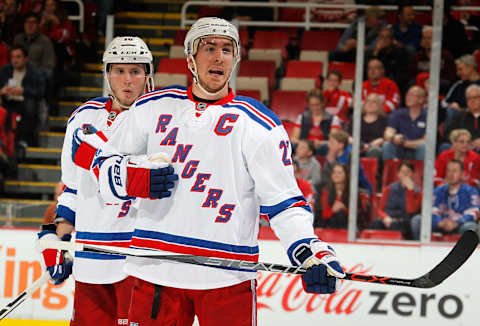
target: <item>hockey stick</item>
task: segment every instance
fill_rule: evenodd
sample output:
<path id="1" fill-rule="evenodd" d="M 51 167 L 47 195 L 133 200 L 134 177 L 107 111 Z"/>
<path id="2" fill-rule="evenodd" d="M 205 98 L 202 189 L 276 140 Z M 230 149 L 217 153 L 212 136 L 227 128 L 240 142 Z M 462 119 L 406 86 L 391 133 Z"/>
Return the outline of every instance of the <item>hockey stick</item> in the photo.
<path id="1" fill-rule="evenodd" d="M 187 255 L 149 250 L 95 245 L 57 241 L 40 240 L 39 245 L 44 248 L 48 248 L 83 251 L 128 256 L 166 260 L 198 265 L 222 268 L 237 269 L 247 271 L 264 271 L 293 274 L 305 274 L 306 268 L 269 263 L 237 260 L 222 258 Z M 453 248 L 443 260 L 429 272 L 415 279 L 407 279 L 384 276 L 363 274 L 346 273 L 345 280 L 357 281 L 371 283 L 412 287 L 421 288 L 430 288 L 436 286 L 442 282 L 452 274 L 467 260 L 477 247 L 479 240 L 477 233 L 471 230 L 467 230 L 461 237 Z"/>
<path id="2" fill-rule="evenodd" d="M 49 279 L 49 272 L 44 272 L 39 279 L 34 282 L 26 289 L 13 300 L 0 310 L 0 320 L 4 319 L 7 315 L 15 309 L 21 304 L 28 299 L 31 295 L 45 284 Z"/>

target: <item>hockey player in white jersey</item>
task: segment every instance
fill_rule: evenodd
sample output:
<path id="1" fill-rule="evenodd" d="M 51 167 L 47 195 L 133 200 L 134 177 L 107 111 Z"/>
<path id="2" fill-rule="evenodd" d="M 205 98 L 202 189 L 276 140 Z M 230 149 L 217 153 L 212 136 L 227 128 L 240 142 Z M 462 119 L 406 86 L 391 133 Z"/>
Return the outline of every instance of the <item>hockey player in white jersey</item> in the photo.
<path id="1" fill-rule="evenodd" d="M 109 45 L 103 56 L 104 75 L 109 87 L 110 96 L 97 98 L 88 101 L 76 109 L 69 118 L 62 152 L 62 180 L 66 186 L 65 190 L 58 200 L 56 224 L 44 226 L 38 237 L 44 239 L 58 239 L 69 240 L 70 233 L 76 228 L 76 242 L 121 246 L 129 246 L 133 229 L 135 205 L 135 197 L 147 197 L 160 198 L 170 195 L 166 189 L 157 190 L 153 179 L 156 174 L 171 174 L 173 168 L 147 162 L 145 157 L 135 157 L 137 165 L 131 168 L 130 178 L 136 183 L 151 186 L 147 195 L 142 187 L 132 187 L 124 200 L 113 203 L 105 202 L 98 194 L 98 184 L 96 178 L 90 172 L 91 165 L 97 149 L 104 147 L 108 137 L 120 128 L 126 128 L 125 113 L 135 100 L 147 90 L 153 90 L 153 75 L 152 56 L 146 44 L 139 37 L 116 37 Z M 75 279 L 74 311 L 70 325 L 126 325 L 133 280 L 123 272 L 125 257 L 105 254 L 82 253 L 77 252 L 73 264 L 73 272 Z M 52 249 L 43 250 L 44 262 L 56 284 L 63 282 L 71 272 L 71 261 L 64 259 L 64 255 Z M 92 139 L 89 144 L 81 140 L 86 137 Z"/>
<path id="2" fill-rule="evenodd" d="M 306 267 L 307 271 L 302 278 L 305 291 L 316 293 L 334 293 L 337 280 L 345 275 L 331 246 L 317 239 L 312 226 L 313 218 L 310 207 L 298 188 L 294 178 L 289 139 L 278 117 L 261 103 L 248 97 L 236 96 L 229 87 L 229 81 L 241 55 L 238 32 L 234 26 L 221 18 L 200 18 L 188 32 L 185 41 L 185 51 L 194 82 L 190 88 L 172 87 L 147 94 L 139 98 L 128 112 L 126 128 L 119 129 L 108 143 L 120 153 L 137 154 L 167 153 L 180 178 L 171 197 L 160 200 L 139 200 L 131 247 L 169 251 L 196 255 L 256 261 L 259 255 L 257 241 L 260 214 L 266 217 L 285 248 L 292 263 Z M 222 269 L 128 256 L 125 268 L 126 273 L 136 278 L 129 314 L 130 325 L 146 326 L 153 325 L 191 325 L 196 314 L 201 325 L 256 325 L 256 274 L 240 270 Z M 128 180 L 127 169 L 122 155 L 103 157 L 99 181 L 102 194 L 107 201 L 114 201 L 125 193 L 125 182 L 115 183 L 115 180 Z"/>

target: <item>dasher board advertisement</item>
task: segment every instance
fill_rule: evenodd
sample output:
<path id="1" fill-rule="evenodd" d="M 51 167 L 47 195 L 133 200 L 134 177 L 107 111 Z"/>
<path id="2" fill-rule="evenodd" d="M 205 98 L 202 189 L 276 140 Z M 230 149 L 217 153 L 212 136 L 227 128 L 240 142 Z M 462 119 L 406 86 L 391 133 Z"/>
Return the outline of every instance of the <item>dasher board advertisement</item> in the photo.
<path id="1" fill-rule="evenodd" d="M 330 322 L 334 325 L 350 325 L 354 323 L 358 325 L 383 326 L 409 325 L 410 326 L 430 324 L 437 326 L 466 325 L 475 325 L 480 295 L 480 276 L 477 272 L 480 268 L 480 259 L 477 248 L 473 255 L 459 270 L 437 287 L 429 289 L 420 289 L 344 281 L 340 290 L 334 295 L 314 295 L 305 293 L 302 289 L 300 276 L 259 271 L 257 289 L 258 325 L 316 325 L 320 322 Z M 354 273 L 365 273 L 406 278 L 416 278 L 438 264 L 449 251 L 454 244 L 437 244 L 422 245 L 410 243 L 401 244 L 395 243 L 365 243 L 335 243 L 334 247 L 341 262 L 346 271 Z M 35 248 L 36 230 L 0 230 L 0 307 L 5 306 L 42 274 L 38 253 Z M 73 277 L 59 287 L 48 283 L 7 317 L 14 319 L 45 320 L 69 320 L 72 312 L 74 284 Z M 276 263 L 289 264 L 285 251 L 277 240 L 260 240 L 260 261 Z"/>

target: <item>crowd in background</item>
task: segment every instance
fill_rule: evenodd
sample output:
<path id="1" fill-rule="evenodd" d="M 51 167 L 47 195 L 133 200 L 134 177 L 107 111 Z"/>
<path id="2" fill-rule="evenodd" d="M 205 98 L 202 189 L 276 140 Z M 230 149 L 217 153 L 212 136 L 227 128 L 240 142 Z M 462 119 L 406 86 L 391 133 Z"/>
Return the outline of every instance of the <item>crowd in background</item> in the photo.
<path id="1" fill-rule="evenodd" d="M 396 24 L 386 25 L 384 11 L 374 6 L 366 8 L 365 75 L 362 86 L 361 161 L 359 178 L 358 223 L 360 228 L 368 228 L 400 231 L 405 239 L 419 239 L 421 219 L 422 179 L 426 140 L 427 106 L 432 39 L 432 26 L 419 24 L 414 18 L 418 16 L 410 2 L 394 2 L 399 5 Z M 435 173 L 432 231 L 446 234 L 460 233 L 469 228 L 477 229 L 479 216 L 480 162 L 480 77 L 476 51 L 479 45 L 476 32 L 467 37 L 465 23 L 479 27 L 477 12 L 451 12 L 448 1 L 444 9 L 438 119 L 438 143 Z M 299 168 L 296 174 L 298 179 L 304 179 L 312 184 L 316 227 L 347 228 L 350 156 L 352 137 L 352 95 L 339 88 L 342 78 L 341 72 L 331 70 L 323 81 L 323 90 L 311 90 L 306 97 L 307 109 L 297 120 L 291 138 Z M 329 53 L 329 60 L 355 62 L 356 54 L 357 17 L 343 33 L 335 50 Z M 363 158 L 374 159 L 377 173 L 368 178 L 370 165 L 362 167 Z M 479 5 L 473 1 L 460 1 L 460 4 Z"/>

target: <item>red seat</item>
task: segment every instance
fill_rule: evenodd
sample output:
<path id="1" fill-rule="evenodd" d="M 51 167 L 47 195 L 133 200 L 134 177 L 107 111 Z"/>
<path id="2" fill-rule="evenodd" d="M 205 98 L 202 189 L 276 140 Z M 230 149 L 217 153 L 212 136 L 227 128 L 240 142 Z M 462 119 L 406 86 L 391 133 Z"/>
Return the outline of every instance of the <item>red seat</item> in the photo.
<path id="1" fill-rule="evenodd" d="M 342 75 L 344 80 L 354 80 L 355 78 L 355 63 L 345 62 L 340 62 L 334 61 L 329 63 L 328 70 L 329 72 L 333 70 L 338 70 Z"/>
<path id="2" fill-rule="evenodd" d="M 304 31 L 302 38 L 301 44 L 300 46 L 301 50 L 331 51 L 336 49 L 337 44 L 341 36 L 340 30 L 325 30 L 323 31 Z"/>
<path id="3" fill-rule="evenodd" d="M 159 73 L 180 74 L 188 75 L 187 76 L 188 85 L 192 83 L 192 76 L 190 71 L 188 68 L 186 59 L 182 58 L 161 58 L 157 69 Z"/>
<path id="4" fill-rule="evenodd" d="M 184 44 L 185 37 L 188 31 L 189 30 L 180 30 L 180 29 L 176 31 L 173 45 L 179 45 L 183 46 Z"/>
<path id="5" fill-rule="evenodd" d="M 271 107 L 273 111 L 277 114 L 280 119 L 295 122 L 300 114 L 305 111 L 305 99 L 307 92 L 305 91 L 295 91 L 281 90 L 277 90 L 273 92 Z"/>
<path id="6" fill-rule="evenodd" d="M 378 192 L 377 191 L 377 179 L 378 167 L 378 163 L 376 158 L 360 157 L 360 161 L 363 167 L 365 175 L 368 180 L 372 186 L 373 192 L 374 193 Z"/>
<path id="7" fill-rule="evenodd" d="M 242 50 L 242 58 L 247 55 L 246 48 L 248 48 L 249 42 L 250 41 L 249 36 L 248 30 L 242 29 L 244 30 L 239 30 L 240 43 Z"/>
<path id="8" fill-rule="evenodd" d="M 237 76 L 254 77 L 267 77 L 269 82 L 269 87 L 271 91 L 274 87 L 275 81 L 275 62 L 273 61 L 244 60 L 240 62 L 240 68 Z"/>
<path id="9" fill-rule="evenodd" d="M 384 161 L 383 175 L 382 178 L 382 186 L 385 187 L 394 182 L 398 180 L 397 173 L 398 167 L 400 163 L 405 160 L 395 159 L 394 159 Z M 413 180 L 416 185 L 421 186 L 423 181 L 423 161 L 413 160 L 409 161 L 413 163 L 414 167 Z"/>
<path id="10" fill-rule="evenodd" d="M 424 11 L 422 12 L 416 12 L 415 19 L 416 22 L 421 25 L 427 26 L 432 25 L 432 14 L 433 13 Z"/>
<path id="11" fill-rule="evenodd" d="M 431 241 L 435 241 L 452 242 L 457 242 L 461 236 L 461 234 L 443 234 L 439 232 L 433 232 L 431 235 Z"/>
<path id="12" fill-rule="evenodd" d="M 303 22 L 304 20 L 305 11 L 304 9 L 292 8 L 280 8 L 279 11 L 279 16 L 278 20 L 280 21 L 299 22 Z"/>
<path id="13" fill-rule="evenodd" d="M 253 98 L 259 101 L 261 101 L 261 94 L 259 90 L 237 90 L 236 93 L 237 95 L 246 96 Z"/>
<path id="14" fill-rule="evenodd" d="M 225 7 L 218 7 L 204 6 L 200 6 L 200 8 L 198 12 L 198 18 L 207 17 L 220 17 L 224 8 Z"/>
<path id="15" fill-rule="evenodd" d="M 287 57 L 286 47 L 289 42 L 289 33 L 286 31 L 257 31 L 254 36 L 253 44 L 252 48 L 257 49 L 281 49 L 283 58 Z"/>
<path id="16" fill-rule="evenodd" d="M 402 233 L 399 231 L 385 230 L 375 230 L 367 229 L 360 232 L 360 238 L 363 239 L 369 239 L 390 240 L 402 240 L 403 238 Z"/>
<path id="17" fill-rule="evenodd" d="M 283 120 L 285 121 L 282 121 L 282 125 L 283 125 L 290 139 L 292 138 L 292 134 L 294 129 L 296 125 L 294 122 L 291 122 L 287 120 Z"/>
<path id="18" fill-rule="evenodd" d="M 317 235 L 320 240 L 328 242 L 348 242 L 348 230 L 346 229 L 340 229 L 320 228 L 316 228 L 315 230 L 315 234 Z"/>
<path id="19" fill-rule="evenodd" d="M 319 61 L 300 61 L 292 60 L 287 62 L 286 66 L 285 77 L 302 78 L 311 78 L 315 79 L 315 84 L 318 89 L 321 85 L 321 77 L 323 74 L 323 63 Z"/>

